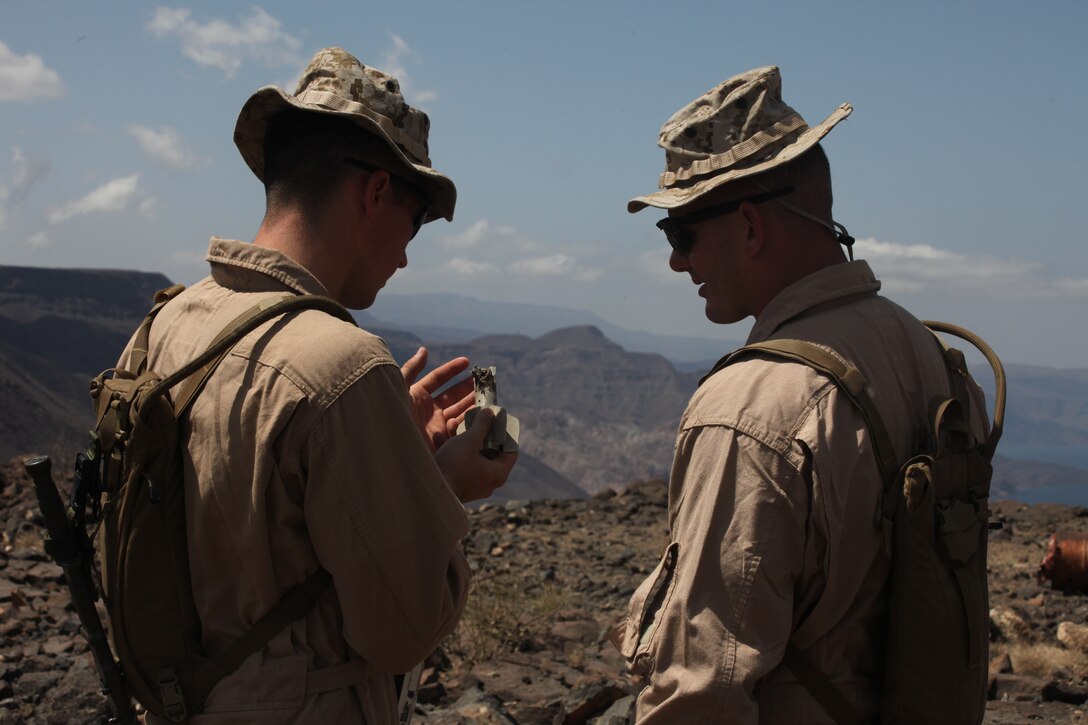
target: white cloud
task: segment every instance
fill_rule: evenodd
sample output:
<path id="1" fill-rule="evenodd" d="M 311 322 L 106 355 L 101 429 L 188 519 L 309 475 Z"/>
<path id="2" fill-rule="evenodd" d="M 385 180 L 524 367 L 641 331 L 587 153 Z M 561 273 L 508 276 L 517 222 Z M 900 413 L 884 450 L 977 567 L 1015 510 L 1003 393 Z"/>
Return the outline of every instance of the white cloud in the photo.
<path id="1" fill-rule="evenodd" d="M 945 286 L 954 286 L 993 296 L 1031 298 L 1088 297 L 1088 280 L 1068 278 L 1057 279 L 1043 264 L 981 255 L 965 255 L 924 245 L 906 245 L 869 239 L 858 239 L 854 247 L 856 255 L 869 261 L 886 292 L 921 292 Z"/>
<path id="2" fill-rule="evenodd" d="M 525 253 L 539 252 L 544 247 L 539 243 L 531 240 L 514 227 L 505 225 L 495 225 L 485 219 L 478 219 L 463 231 L 457 234 L 440 237 L 437 242 L 440 246 L 451 249 L 470 249 L 487 247 L 491 254 L 500 254 L 518 251 Z"/>
<path id="3" fill-rule="evenodd" d="M 11 101 L 16 102 L 59 97 L 65 94 L 65 87 L 59 75 L 53 70 L 46 67 L 40 56 L 33 54 L 19 56 L 12 52 L 5 43 L 0 42 L 0 101 Z"/>
<path id="4" fill-rule="evenodd" d="M 601 277 L 602 271 L 598 269 L 582 266 L 577 259 L 561 252 L 549 255 L 521 260 L 511 263 L 508 268 L 511 273 L 529 276 L 547 276 L 564 277 L 583 282 L 591 282 Z"/>
<path id="5" fill-rule="evenodd" d="M 198 162 L 196 154 L 192 152 L 174 129 L 170 127 L 163 127 L 157 130 L 134 124 L 129 126 L 128 131 L 137 141 L 141 148 L 153 158 L 173 168 L 181 170 L 193 168 Z"/>
<path id="6" fill-rule="evenodd" d="M 245 60 L 257 60 L 269 67 L 301 65 L 304 61 L 298 56 L 301 43 L 297 38 L 282 29 L 282 23 L 255 5 L 249 17 L 240 18 L 236 24 L 222 19 L 213 19 L 203 24 L 191 19 L 189 8 L 158 7 L 146 28 L 158 38 L 174 36 L 180 40 L 183 54 L 200 65 L 217 68 L 225 72 L 228 77 L 233 76 Z"/>
<path id="7" fill-rule="evenodd" d="M 13 148 L 14 181 L 12 189 L 12 196 L 16 202 L 21 202 L 25 199 L 33 185 L 49 174 L 50 166 L 46 159 L 30 154 L 25 154 L 18 148 Z"/>
<path id="8" fill-rule="evenodd" d="M 42 231 L 32 235 L 25 240 L 25 245 L 33 249 L 42 249 L 51 246 L 52 242 L 46 232 Z"/>
<path id="9" fill-rule="evenodd" d="M 6 227 L 10 206 L 23 202 L 32 186 L 39 180 L 48 174 L 49 164 L 45 159 L 32 155 L 26 155 L 16 146 L 12 151 L 12 164 L 13 172 L 11 184 L 0 184 L 0 228 Z"/>
<path id="10" fill-rule="evenodd" d="M 439 244 L 448 248 L 455 248 L 466 249 L 478 247 L 485 243 L 492 243 L 512 240 L 518 232 L 514 227 L 506 226 L 493 226 L 487 219 L 481 219 L 474 222 L 466 229 L 458 234 L 443 237 L 439 239 Z"/>
<path id="11" fill-rule="evenodd" d="M 130 176 L 114 179 L 100 186 L 81 198 L 70 202 L 50 212 L 49 217 L 50 222 L 54 224 L 65 221 L 73 217 L 90 213 L 123 210 L 138 194 L 137 186 L 139 175 L 135 174 Z"/>
<path id="12" fill-rule="evenodd" d="M 449 260 L 446 265 L 450 271 L 463 275 L 493 275 L 502 274 L 499 267 L 489 262 L 479 262 L 459 257 L 456 257 Z"/>
<path id="13" fill-rule="evenodd" d="M 138 206 L 138 212 L 143 216 L 149 219 L 154 219 L 154 207 L 158 204 L 158 199 L 155 197 L 147 197 L 142 200 Z"/>
<path id="14" fill-rule="evenodd" d="M 648 277 L 654 285 L 668 285 L 679 288 L 691 285 L 691 280 L 688 274 L 677 273 L 670 268 L 669 263 L 671 248 L 667 245 L 659 245 L 659 247 L 641 253 L 634 259 L 633 264 L 634 269 Z"/>
<path id="15" fill-rule="evenodd" d="M 416 88 L 414 83 L 405 64 L 409 60 L 418 63 L 420 59 L 418 54 L 407 43 L 404 39 L 390 31 L 388 34 L 392 43 L 392 47 L 386 50 L 383 56 L 381 70 L 394 76 L 399 82 L 402 94 L 409 103 L 414 106 L 422 106 L 436 99 L 438 94 L 433 90 Z"/>

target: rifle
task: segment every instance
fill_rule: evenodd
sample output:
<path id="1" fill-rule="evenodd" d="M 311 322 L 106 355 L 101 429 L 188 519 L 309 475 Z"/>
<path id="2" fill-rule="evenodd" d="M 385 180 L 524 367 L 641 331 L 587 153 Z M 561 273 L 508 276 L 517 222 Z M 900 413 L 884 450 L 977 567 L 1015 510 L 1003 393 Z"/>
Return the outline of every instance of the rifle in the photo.
<path id="1" fill-rule="evenodd" d="M 98 591 L 91 574 L 93 563 L 93 549 L 84 527 L 82 512 L 77 512 L 75 506 L 64 506 L 51 475 L 51 462 L 48 456 L 35 456 L 24 461 L 24 466 L 33 483 L 46 528 L 43 538 L 44 549 L 63 570 L 71 598 L 100 674 L 103 694 L 110 699 L 116 714 L 108 722 L 126 725 L 136 722 L 127 685 L 122 670 L 113 655 L 95 603 L 98 599 Z"/>

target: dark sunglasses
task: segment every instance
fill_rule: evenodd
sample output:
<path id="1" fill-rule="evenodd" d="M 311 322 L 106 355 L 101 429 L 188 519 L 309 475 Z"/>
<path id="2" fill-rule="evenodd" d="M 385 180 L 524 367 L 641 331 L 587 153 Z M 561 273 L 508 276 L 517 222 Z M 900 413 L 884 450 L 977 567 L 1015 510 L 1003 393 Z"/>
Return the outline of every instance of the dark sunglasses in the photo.
<path id="1" fill-rule="evenodd" d="M 430 199 L 426 192 L 420 187 L 407 179 L 388 170 L 350 157 L 344 157 L 344 163 L 372 172 L 379 170 L 385 170 L 394 181 L 401 184 L 410 190 L 423 203 L 420 211 L 413 220 L 413 231 L 410 240 L 415 237 L 426 220 L 430 206 Z"/>
<path id="2" fill-rule="evenodd" d="M 793 191 L 792 186 L 775 191 L 771 191 L 740 199 L 730 201 L 702 209 L 681 217 L 667 217 L 657 222 L 656 226 L 663 231 L 669 243 L 678 254 L 685 256 L 689 254 L 694 243 L 694 238 L 687 226 L 702 221 L 717 217 L 737 210 L 743 202 L 747 201 L 756 204 L 786 195 Z"/>

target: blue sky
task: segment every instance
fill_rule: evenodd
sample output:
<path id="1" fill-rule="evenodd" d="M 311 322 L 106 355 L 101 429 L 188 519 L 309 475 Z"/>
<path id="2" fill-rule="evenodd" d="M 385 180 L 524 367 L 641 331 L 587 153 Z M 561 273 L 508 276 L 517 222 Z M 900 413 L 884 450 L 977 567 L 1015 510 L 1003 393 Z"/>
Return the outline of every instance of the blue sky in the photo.
<path id="1" fill-rule="evenodd" d="M 250 240 L 263 213 L 263 193 L 230 140 L 237 112 L 254 89 L 272 83 L 290 88 L 314 50 L 336 44 L 399 78 L 409 100 L 431 115 L 433 163 L 459 185 L 455 221 L 429 224 L 409 248 L 409 265 L 387 287 L 386 294 L 437 291 L 588 309 L 625 328 L 740 339 L 749 324 L 719 328 L 706 321 L 693 285 L 667 269 L 667 244 L 654 226 L 659 212 L 625 213 L 626 199 L 654 189 L 665 158 L 656 144 L 658 128 L 675 110 L 732 74 L 766 64 L 781 66 L 785 100 L 814 125 L 847 100 L 856 111 L 824 140 L 835 179 L 835 217 L 849 228 L 890 295 L 920 316 L 957 321 L 984 335 L 1006 361 L 1088 369 L 1088 244 L 1088 144 L 1085 140 L 1088 8 L 1083 2 L 895 3 L 557 2 L 123 3 L 0 2 L 0 264 L 127 268 L 159 272 L 189 284 L 206 273 L 202 257 L 211 234 Z"/>

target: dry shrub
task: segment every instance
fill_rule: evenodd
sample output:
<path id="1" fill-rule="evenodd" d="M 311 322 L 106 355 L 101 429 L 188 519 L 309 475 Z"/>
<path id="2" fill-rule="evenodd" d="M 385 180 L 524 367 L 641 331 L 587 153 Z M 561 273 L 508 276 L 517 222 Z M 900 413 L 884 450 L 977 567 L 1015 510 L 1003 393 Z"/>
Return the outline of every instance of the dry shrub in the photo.
<path id="1" fill-rule="evenodd" d="M 1044 678 L 1051 678 L 1059 671 L 1067 672 L 1076 679 L 1088 676 L 1088 654 L 1072 651 L 1056 645 L 1019 643 L 1009 645 L 1008 651 L 1015 673 Z"/>
<path id="2" fill-rule="evenodd" d="M 460 622 L 447 645 L 449 649 L 457 652 L 470 664 L 485 662 L 513 649 L 525 639 L 540 636 L 555 613 L 567 607 L 569 596 L 557 584 L 549 583 L 527 589 L 504 577 L 477 575 Z"/>
<path id="3" fill-rule="evenodd" d="M 13 542 L 15 550 L 26 549 L 37 549 L 41 550 L 43 548 L 41 531 L 33 530 L 25 530 L 17 533 Z"/>

